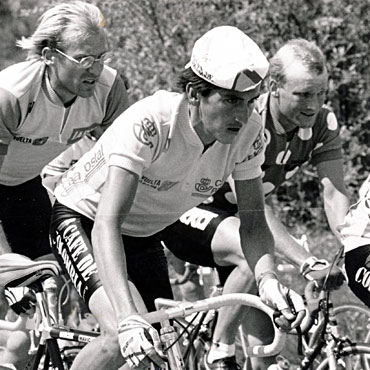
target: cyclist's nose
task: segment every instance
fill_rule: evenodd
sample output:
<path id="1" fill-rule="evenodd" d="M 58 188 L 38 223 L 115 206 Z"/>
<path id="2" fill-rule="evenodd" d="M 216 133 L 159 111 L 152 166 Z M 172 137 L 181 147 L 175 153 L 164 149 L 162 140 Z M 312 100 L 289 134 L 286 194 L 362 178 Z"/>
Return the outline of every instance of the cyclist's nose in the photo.
<path id="1" fill-rule="evenodd" d="M 90 68 L 88 68 L 88 71 L 96 76 L 99 76 L 101 73 L 103 69 L 104 65 L 104 63 L 99 60 L 96 60 Z"/>
<path id="2" fill-rule="evenodd" d="M 246 124 L 248 121 L 252 113 L 254 108 L 254 104 L 247 103 L 240 106 L 240 107 L 236 109 L 235 114 L 235 119 L 240 122 L 244 124 Z"/>

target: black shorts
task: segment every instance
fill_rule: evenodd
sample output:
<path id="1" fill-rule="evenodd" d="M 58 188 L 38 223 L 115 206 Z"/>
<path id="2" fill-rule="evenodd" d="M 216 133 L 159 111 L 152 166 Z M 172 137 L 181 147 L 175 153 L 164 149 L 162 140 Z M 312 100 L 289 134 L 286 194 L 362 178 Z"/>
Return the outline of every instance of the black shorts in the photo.
<path id="1" fill-rule="evenodd" d="M 166 247 L 177 257 L 184 261 L 192 263 L 197 265 L 211 267 L 216 267 L 219 273 L 221 282 L 224 282 L 227 277 L 234 268 L 234 266 L 221 266 L 217 265 L 214 259 L 211 247 L 211 243 L 217 228 L 224 219 L 234 216 L 234 214 L 203 204 L 193 208 L 185 213 L 179 220 L 162 231 L 160 235 Z"/>
<path id="2" fill-rule="evenodd" d="M 95 290 L 102 285 L 100 280 L 95 262 L 91 240 L 91 232 L 93 225 L 93 221 L 61 204 L 56 202 L 53 209 L 52 221 L 50 233 L 52 250 L 61 265 L 67 273 L 83 300 L 87 303 Z M 139 238 L 122 235 L 125 250 L 127 267 L 129 279 L 135 285 L 143 299 L 149 312 L 155 310 L 154 299 L 159 297 L 172 298 L 172 292 L 168 275 L 167 262 L 160 239 L 156 236 Z"/>
<path id="3" fill-rule="evenodd" d="M 13 252 L 27 256 L 32 259 L 51 253 L 49 241 L 49 229 L 51 213 L 51 202 L 46 190 L 42 185 L 40 176 L 16 186 L 10 186 L 0 185 L 0 219 L 8 242 Z"/>
<path id="4" fill-rule="evenodd" d="M 370 307 L 370 245 L 366 245 L 355 249 L 345 254 L 345 269 L 349 280 L 348 284 L 351 289 L 355 295 L 369 307 Z"/>

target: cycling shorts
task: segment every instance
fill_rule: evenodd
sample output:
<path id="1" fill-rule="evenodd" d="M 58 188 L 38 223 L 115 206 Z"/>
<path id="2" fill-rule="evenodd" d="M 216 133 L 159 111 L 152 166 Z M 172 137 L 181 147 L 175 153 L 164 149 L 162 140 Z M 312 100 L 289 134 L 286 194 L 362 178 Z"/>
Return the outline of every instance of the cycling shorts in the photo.
<path id="1" fill-rule="evenodd" d="M 51 213 L 51 202 L 46 189 L 42 186 L 40 177 L 39 176 L 22 184 L 14 186 L 10 186 L 0 185 L 0 220 L 8 242 L 13 252 L 21 254 L 33 259 L 51 253 L 49 238 L 49 229 Z"/>
<path id="2" fill-rule="evenodd" d="M 91 242 L 91 233 L 93 225 L 93 221 L 86 217 L 57 202 L 56 202 L 53 209 L 51 228 L 50 232 L 52 249 L 58 261 L 67 273 L 83 300 L 87 303 L 93 294 L 102 284 L 99 278 Z M 156 236 L 139 238 L 122 235 L 125 252 L 129 280 L 135 285 L 143 299 L 149 311 L 155 310 L 154 299 L 160 297 L 172 299 L 172 292 L 169 280 L 167 262 L 160 239 Z"/>
<path id="3" fill-rule="evenodd" d="M 222 284 L 235 266 L 221 266 L 217 265 L 214 259 L 211 247 L 212 240 L 219 224 L 226 218 L 235 216 L 234 214 L 203 204 L 184 213 L 179 220 L 162 231 L 160 235 L 165 245 L 175 256 L 184 261 L 201 266 L 216 267 L 219 273 Z"/>
<path id="4" fill-rule="evenodd" d="M 370 308 L 370 245 L 365 245 L 350 251 L 345 254 L 345 267 L 346 273 L 348 277 L 348 284 L 351 289 L 356 296 Z"/>

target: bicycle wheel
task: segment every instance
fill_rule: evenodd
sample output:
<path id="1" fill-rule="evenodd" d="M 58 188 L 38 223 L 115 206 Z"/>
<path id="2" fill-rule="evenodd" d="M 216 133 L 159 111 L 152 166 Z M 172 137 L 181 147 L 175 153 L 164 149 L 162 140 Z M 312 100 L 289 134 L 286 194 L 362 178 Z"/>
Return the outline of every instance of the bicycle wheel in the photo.
<path id="1" fill-rule="evenodd" d="M 344 304 L 335 307 L 334 312 L 337 319 L 338 325 L 339 334 L 348 338 L 353 342 L 370 343 L 370 310 L 363 306 L 356 304 Z"/>
<path id="2" fill-rule="evenodd" d="M 358 343 L 358 344 L 346 347 L 340 350 L 337 356 L 337 365 L 336 370 L 370 370 L 370 345 L 366 343 Z M 327 358 L 322 361 L 322 362 L 317 368 L 316 370 L 325 370 L 329 369 L 329 362 Z"/>

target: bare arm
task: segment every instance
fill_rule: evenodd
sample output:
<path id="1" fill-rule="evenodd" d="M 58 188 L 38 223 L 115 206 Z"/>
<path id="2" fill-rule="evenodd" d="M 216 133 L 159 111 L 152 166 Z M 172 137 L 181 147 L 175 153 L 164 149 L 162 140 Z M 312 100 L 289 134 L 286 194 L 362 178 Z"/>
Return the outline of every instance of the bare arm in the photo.
<path id="1" fill-rule="evenodd" d="M 311 253 L 307 252 L 303 247 L 303 246 L 298 243 L 293 238 L 286 228 L 285 226 L 275 214 L 273 209 L 270 205 L 269 197 L 266 201 L 266 218 L 271 231 L 275 239 L 275 243 L 276 255 L 282 258 L 288 262 L 294 264 L 298 269 L 307 258 L 311 257 Z"/>
<path id="2" fill-rule="evenodd" d="M 240 229 L 241 243 L 242 249 L 250 267 L 254 272 L 257 279 L 260 275 L 266 271 L 275 271 L 274 260 L 274 240 L 271 232 L 269 228 L 265 217 L 264 198 L 262 187 L 262 182 L 261 178 L 256 178 L 251 180 L 235 181 L 235 188 L 238 205 L 239 215 L 241 223 Z"/>
<path id="3" fill-rule="evenodd" d="M 317 168 L 320 181 L 322 185 L 322 194 L 324 203 L 324 207 L 330 228 L 339 241 L 340 237 L 336 229 L 342 223 L 350 205 L 344 183 L 343 163 L 343 159 L 339 159 L 318 163 Z"/>
<path id="4" fill-rule="evenodd" d="M 118 322 L 129 315 L 137 312 L 134 301 L 129 289 L 127 274 L 126 258 L 123 246 L 120 227 L 127 214 L 129 213 L 136 193 L 138 182 L 138 175 L 118 167 L 112 166 L 109 169 L 108 177 L 103 190 L 92 232 L 92 240 L 95 256 L 100 278 L 115 311 Z"/>
<path id="5" fill-rule="evenodd" d="M 241 243 L 242 249 L 250 267 L 254 273 L 261 298 L 263 302 L 277 308 L 282 315 L 274 321 L 281 327 L 289 330 L 299 325 L 305 315 L 303 302 L 300 296 L 291 290 L 289 294 L 294 303 L 297 316 L 294 315 L 287 301 L 285 289 L 278 281 L 275 273 L 274 252 L 274 240 L 265 217 L 264 200 L 261 177 L 252 180 L 235 181 L 235 187 L 241 224 L 240 229 Z"/>

